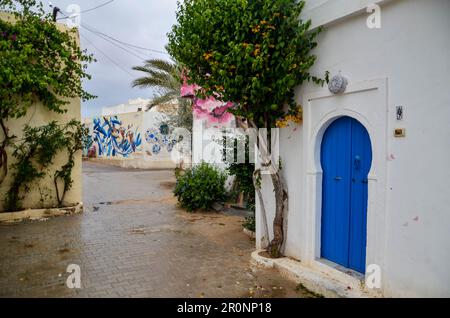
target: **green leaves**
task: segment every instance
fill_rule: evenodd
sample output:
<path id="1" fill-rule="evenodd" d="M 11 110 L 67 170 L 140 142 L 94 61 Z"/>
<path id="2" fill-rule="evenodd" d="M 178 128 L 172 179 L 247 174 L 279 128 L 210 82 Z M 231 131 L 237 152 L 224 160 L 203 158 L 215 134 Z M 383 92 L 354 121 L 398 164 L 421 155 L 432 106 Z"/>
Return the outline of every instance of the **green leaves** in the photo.
<path id="1" fill-rule="evenodd" d="M 189 211 L 201 210 L 206 211 L 210 210 L 213 203 L 223 201 L 226 197 L 226 193 L 224 185 L 226 180 L 226 174 L 222 172 L 212 165 L 203 162 L 191 169 L 187 169 L 183 174 L 177 176 L 177 181 L 174 193 L 178 199 L 180 206 Z"/>
<path id="2" fill-rule="evenodd" d="M 60 113 L 64 112 L 69 99 L 79 97 L 85 100 L 95 97 L 82 89 L 82 80 L 90 77 L 85 71 L 86 64 L 93 61 L 93 57 L 80 50 L 74 38 L 74 31 L 62 31 L 50 20 L 50 16 L 43 11 L 41 3 L 37 1 L 25 0 L 6 1 L 2 0 L 0 4 L 0 11 L 6 11 L 15 16 L 15 23 L 8 20 L 0 20 L 0 83 L 0 115 L 2 119 L 17 118 L 25 115 L 28 108 L 32 103 L 39 99 L 47 109 Z"/>
<path id="3" fill-rule="evenodd" d="M 305 1 L 275 0 L 245 1 L 241 0 L 187 0 L 179 4 L 177 15 L 177 23 L 168 35 L 169 43 L 168 50 L 172 57 L 189 70 L 187 74 L 192 81 L 204 88 L 208 94 L 213 94 L 215 87 L 224 87 L 221 98 L 225 101 L 233 101 L 239 103 L 239 109 L 232 111 L 267 127 L 273 126 L 276 120 L 299 106 L 293 101 L 295 87 L 312 78 L 308 71 L 315 61 L 311 51 L 317 44 L 315 40 L 317 31 L 309 32 L 310 21 L 300 21 L 300 15 Z"/>
<path id="4" fill-rule="evenodd" d="M 153 88 L 156 92 L 155 96 L 148 106 L 148 109 L 164 104 L 171 104 L 174 100 L 178 101 L 175 114 L 169 116 L 168 124 L 173 127 L 182 127 L 191 130 L 193 118 L 191 101 L 180 97 L 181 84 L 182 78 L 182 71 L 180 65 L 175 64 L 162 59 L 151 59 L 146 61 L 143 66 L 136 66 L 132 68 L 137 71 L 143 72 L 145 76 L 135 79 L 132 83 L 132 87 L 149 88 Z"/>
<path id="5" fill-rule="evenodd" d="M 47 169 L 51 166 L 56 155 L 62 150 L 67 149 L 68 155 L 68 159 L 67 163 L 57 170 L 54 177 L 58 201 L 61 206 L 65 191 L 69 190 L 72 184 L 71 173 L 74 163 L 74 154 L 82 148 L 82 140 L 87 131 L 78 120 L 73 120 L 62 126 L 53 121 L 46 125 L 39 127 L 24 126 L 24 136 L 21 143 L 14 145 L 14 150 L 13 155 L 16 160 L 11 166 L 14 170 L 13 179 L 9 190 L 6 194 L 5 207 L 7 211 L 16 211 L 22 208 L 21 202 L 23 198 L 23 194 L 29 192 L 32 183 L 45 177 L 47 173 Z M 57 179 L 62 179 L 64 183 L 63 192 L 62 196 L 59 195 L 57 183 Z"/>
<path id="6" fill-rule="evenodd" d="M 24 138 L 19 145 L 13 145 L 14 136 L 9 136 L 5 124 L 8 119 L 25 116 L 30 105 L 38 101 L 49 110 L 60 114 L 68 111 L 65 107 L 72 98 L 90 99 L 95 97 L 82 89 L 82 79 L 91 77 L 85 72 L 88 63 L 94 61 L 93 56 L 81 51 L 76 41 L 76 31 L 61 31 L 51 20 L 51 16 L 46 14 L 40 1 L 32 0 L 0 0 L 0 11 L 6 11 L 13 16 L 14 20 L 0 20 L 0 117 L 4 138 L 0 145 L 0 168 L 8 164 L 6 147 L 14 146 L 14 155 L 16 162 L 10 167 L 14 169 L 13 180 L 6 195 L 5 206 L 7 210 L 18 210 L 21 206 L 22 195 L 30 190 L 32 182 L 43 178 L 57 152 L 65 148 L 69 154 L 68 161 L 55 179 L 61 179 L 65 182 L 61 198 L 57 197 L 60 205 L 65 193 L 71 186 L 70 174 L 74 163 L 74 153 L 81 148 L 81 123 L 73 121 L 60 128 L 55 121 L 41 127 L 24 127 Z"/>

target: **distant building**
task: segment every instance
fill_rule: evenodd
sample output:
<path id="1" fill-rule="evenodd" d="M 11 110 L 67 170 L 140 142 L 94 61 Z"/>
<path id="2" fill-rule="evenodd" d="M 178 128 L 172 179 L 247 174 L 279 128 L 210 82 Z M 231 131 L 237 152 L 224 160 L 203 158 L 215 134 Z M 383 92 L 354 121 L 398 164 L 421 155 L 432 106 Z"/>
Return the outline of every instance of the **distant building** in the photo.
<path id="1" fill-rule="evenodd" d="M 103 116 L 116 115 L 120 114 L 136 112 L 145 111 L 147 108 L 151 100 L 149 99 L 138 98 L 136 99 L 130 99 L 127 103 L 114 106 L 104 107 L 102 109 L 101 115 Z"/>
<path id="2" fill-rule="evenodd" d="M 95 158 L 106 160 L 112 164 L 124 167 L 149 169 L 174 168 L 178 159 L 180 146 L 176 142 L 176 136 L 173 135 L 175 127 L 168 127 L 168 116 L 175 114 L 179 104 L 174 102 L 158 105 L 147 111 L 150 99 L 137 98 L 116 106 L 103 107 L 101 115 L 91 118 L 84 118 L 83 122 L 90 130 L 90 138 L 83 153 L 86 157 L 93 152 Z M 183 160 L 183 163 L 190 164 L 190 158 L 188 153 Z"/>

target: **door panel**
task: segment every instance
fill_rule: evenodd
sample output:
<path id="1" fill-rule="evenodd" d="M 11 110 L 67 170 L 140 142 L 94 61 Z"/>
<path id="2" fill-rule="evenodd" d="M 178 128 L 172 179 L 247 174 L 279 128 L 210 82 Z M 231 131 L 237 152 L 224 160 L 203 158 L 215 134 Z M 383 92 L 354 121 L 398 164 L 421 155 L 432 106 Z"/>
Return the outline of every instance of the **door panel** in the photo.
<path id="1" fill-rule="evenodd" d="M 321 244 L 321 256 L 338 264 L 361 272 L 365 271 L 366 230 L 367 218 L 367 176 L 370 169 L 372 157 L 370 138 L 365 128 L 357 121 L 349 117 L 341 117 L 330 125 L 324 135 L 321 148 L 321 162 L 323 170 L 322 217 Z"/>
<path id="2" fill-rule="evenodd" d="M 322 229 L 321 252 L 323 257 L 346 267 L 348 263 L 349 220 L 350 216 L 350 167 L 348 164 L 351 154 L 351 123 L 350 118 L 343 118 L 334 122 L 327 130 L 324 136 L 322 144 L 322 167 L 326 167 L 323 171 Z"/>
<path id="3" fill-rule="evenodd" d="M 368 174 L 371 166 L 372 154 L 370 139 L 366 129 L 358 122 L 355 119 L 352 124 L 352 170 L 351 194 L 350 227 L 349 265 L 349 267 L 363 273 L 365 272 L 366 244 L 367 208 L 368 190 Z"/>

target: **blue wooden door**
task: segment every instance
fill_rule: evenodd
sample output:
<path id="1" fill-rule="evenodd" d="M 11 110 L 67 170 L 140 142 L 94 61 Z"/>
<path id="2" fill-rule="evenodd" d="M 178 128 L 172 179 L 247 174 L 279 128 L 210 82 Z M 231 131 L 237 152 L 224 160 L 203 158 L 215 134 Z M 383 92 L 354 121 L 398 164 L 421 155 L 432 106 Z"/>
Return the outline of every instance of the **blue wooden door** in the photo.
<path id="1" fill-rule="evenodd" d="M 341 117 L 332 123 L 325 132 L 321 147 L 321 162 L 323 171 L 322 196 L 321 245 L 321 256 L 329 260 L 362 273 L 365 272 L 368 185 L 367 180 L 372 160 L 372 154 L 370 138 L 367 131 L 361 123 L 351 117 Z"/>

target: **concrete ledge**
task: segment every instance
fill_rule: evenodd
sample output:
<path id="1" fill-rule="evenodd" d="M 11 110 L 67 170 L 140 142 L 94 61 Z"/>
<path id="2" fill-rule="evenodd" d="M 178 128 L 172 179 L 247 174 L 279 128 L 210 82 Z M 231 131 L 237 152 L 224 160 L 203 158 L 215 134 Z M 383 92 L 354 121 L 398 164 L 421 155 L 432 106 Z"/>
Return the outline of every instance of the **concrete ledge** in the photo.
<path id="1" fill-rule="evenodd" d="M 71 207 L 58 208 L 40 209 L 29 209 L 21 211 L 13 212 L 0 213 L 0 222 L 8 223 L 19 222 L 29 219 L 30 220 L 44 220 L 48 218 L 59 216 L 66 215 L 78 214 L 83 212 L 83 202 Z"/>
<path id="2" fill-rule="evenodd" d="M 358 14 L 367 13 L 367 17 L 370 14 L 366 12 L 366 9 L 369 5 L 374 4 L 381 5 L 391 0 L 360 0 L 356 1 L 340 0 L 325 0 L 321 2 L 317 2 L 317 4 L 311 0 L 307 2 L 307 6 L 304 11 L 302 17 L 305 20 L 311 19 L 312 24 L 311 29 L 317 28 L 321 26 L 326 26 L 330 24 Z"/>
<path id="3" fill-rule="evenodd" d="M 255 232 L 248 230 L 250 229 L 244 228 L 243 229 L 244 234 L 245 234 L 251 239 L 255 239 L 256 237 Z"/>
<path id="4" fill-rule="evenodd" d="M 259 255 L 265 250 L 257 250 L 252 253 L 252 263 L 255 265 L 267 268 L 275 268 L 286 278 L 304 286 L 311 291 L 329 298 L 363 298 L 372 297 L 359 288 L 352 288 L 342 283 L 323 273 L 315 271 L 301 263 L 302 262 L 287 257 L 276 259 L 269 258 Z"/>
<path id="5" fill-rule="evenodd" d="M 87 161 L 124 168 L 134 169 L 151 170 L 171 170 L 176 168 L 176 164 L 170 160 L 151 160 L 147 161 L 139 158 L 133 159 L 135 158 L 90 158 L 85 161 Z"/>

